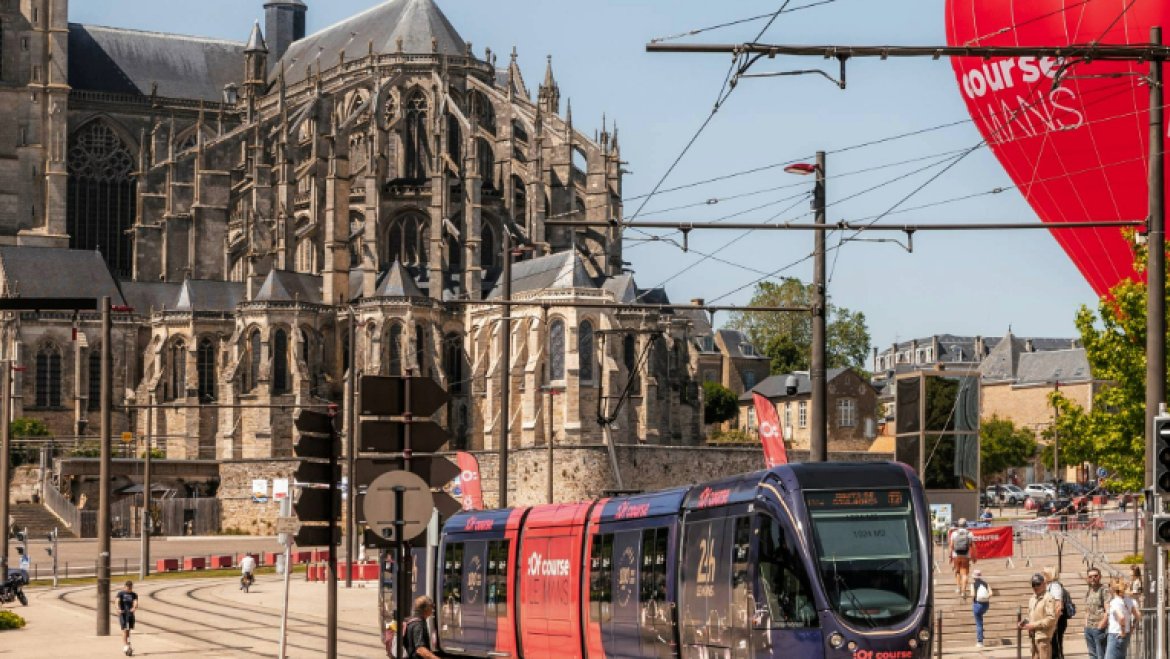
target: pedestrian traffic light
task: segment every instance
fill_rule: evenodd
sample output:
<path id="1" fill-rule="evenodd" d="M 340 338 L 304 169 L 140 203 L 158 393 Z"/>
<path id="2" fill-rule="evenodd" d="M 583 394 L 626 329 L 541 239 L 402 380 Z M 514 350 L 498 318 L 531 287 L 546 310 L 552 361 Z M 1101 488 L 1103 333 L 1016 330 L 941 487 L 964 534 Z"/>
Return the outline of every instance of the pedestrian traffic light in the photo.
<path id="1" fill-rule="evenodd" d="M 358 521 L 367 522 L 365 511 L 365 493 L 375 479 L 384 474 L 395 471 L 408 471 L 420 477 L 433 491 L 442 488 L 460 473 L 458 467 L 448 458 L 432 454 L 442 449 L 450 439 L 450 433 L 430 418 L 449 401 L 449 395 L 436 381 L 428 377 L 408 377 L 363 376 L 359 382 L 359 412 L 363 417 L 359 423 L 358 458 L 355 462 L 355 479 Z M 443 491 L 434 493 L 434 505 L 444 516 L 460 509 L 459 504 Z M 384 540 L 366 533 L 366 546 L 389 546 Z"/>
<path id="2" fill-rule="evenodd" d="M 328 414 L 304 409 L 299 413 L 294 422 L 299 435 L 294 447 L 295 456 L 302 458 L 294 473 L 294 481 L 302 490 L 294 505 L 294 511 L 302 524 L 294 537 L 294 543 L 300 546 L 322 546 L 337 543 L 336 522 L 340 515 L 340 497 L 338 493 L 340 442 L 335 426 L 336 410 L 331 408 Z M 327 525 L 312 524 L 322 522 Z"/>
<path id="3" fill-rule="evenodd" d="M 1156 515 L 1153 520 L 1154 538 L 1154 543 L 1163 546 L 1170 546 L 1170 515 Z"/>
<path id="4" fill-rule="evenodd" d="M 1166 495 L 1170 494 L 1170 416 L 1161 415 L 1154 418 L 1154 436 L 1155 442 L 1154 453 L 1155 469 L 1154 467 L 1155 479 L 1154 486 L 1157 494 Z"/>

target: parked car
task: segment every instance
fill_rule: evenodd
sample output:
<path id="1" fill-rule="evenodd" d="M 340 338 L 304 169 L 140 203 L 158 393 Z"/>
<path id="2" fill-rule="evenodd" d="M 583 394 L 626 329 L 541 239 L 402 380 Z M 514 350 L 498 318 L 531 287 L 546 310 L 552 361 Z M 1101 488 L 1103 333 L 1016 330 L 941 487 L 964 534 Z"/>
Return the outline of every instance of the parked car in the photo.
<path id="1" fill-rule="evenodd" d="M 989 504 L 993 505 L 1001 503 L 1011 505 L 1023 504 L 1028 495 L 1018 486 L 1011 484 L 1004 485 L 994 485 L 986 488 L 985 499 Z"/>
<path id="2" fill-rule="evenodd" d="M 1054 487 L 1049 484 L 1032 483 L 1027 485 L 1024 489 L 1025 494 L 1030 497 L 1035 499 L 1039 502 L 1048 501 L 1056 498 L 1056 492 Z"/>
<path id="3" fill-rule="evenodd" d="M 1040 502 L 1036 509 L 1037 517 L 1044 517 L 1063 513 L 1069 515 L 1076 515 L 1076 510 L 1072 501 L 1068 499 L 1048 499 Z"/>

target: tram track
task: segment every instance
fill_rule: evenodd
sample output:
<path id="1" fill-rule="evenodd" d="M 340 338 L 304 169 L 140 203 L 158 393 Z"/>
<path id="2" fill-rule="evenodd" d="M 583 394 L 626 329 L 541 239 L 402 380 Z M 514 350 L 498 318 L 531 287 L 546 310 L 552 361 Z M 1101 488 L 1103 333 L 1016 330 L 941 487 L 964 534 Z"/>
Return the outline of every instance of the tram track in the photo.
<path id="1" fill-rule="evenodd" d="M 278 641 L 280 614 L 261 608 L 250 608 L 223 601 L 212 601 L 198 595 L 204 591 L 223 586 L 223 583 L 193 586 L 188 582 L 163 587 L 141 594 L 157 604 L 148 622 L 140 622 L 141 627 L 154 629 L 192 641 L 213 652 L 224 652 L 239 656 L 270 657 Z M 324 619 L 289 615 L 288 648 L 316 656 L 323 652 L 326 637 Z M 369 634 L 347 625 L 338 628 L 339 657 L 369 657 L 372 651 L 385 652 L 380 643 L 372 642 Z M 90 593 L 89 587 L 58 593 L 57 598 L 66 604 L 89 611 L 95 611 L 95 605 L 76 601 L 76 596 Z M 228 620 L 247 624 L 242 627 L 224 628 Z M 256 642 L 250 646 L 231 642 L 242 638 Z M 224 608 L 249 614 L 245 616 L 234 613 L 224 616 Z M 182 625 L 168 624 L 167 620 L 182 620 Z M 181 596 L 171 597 L 176 591 L 181 591 Z M 352 638 L 364 634 L 366 639 Z"/>

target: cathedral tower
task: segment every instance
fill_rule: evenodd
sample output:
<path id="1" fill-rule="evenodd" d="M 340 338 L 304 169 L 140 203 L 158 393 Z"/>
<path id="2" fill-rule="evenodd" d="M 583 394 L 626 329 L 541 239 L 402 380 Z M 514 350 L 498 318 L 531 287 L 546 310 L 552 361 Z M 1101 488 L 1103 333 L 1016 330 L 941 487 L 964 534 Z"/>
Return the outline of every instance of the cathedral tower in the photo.
<path id="1" fill-rule="evenodd" d="M 306 37 L 306 21 L 307 7 L 302 0 L 272 0 L 264 4 L 266 18 L 265 33 L 268 37 L 270 47 L 269 62 L 274 64 L 279 61 L 292 43 Z"/>

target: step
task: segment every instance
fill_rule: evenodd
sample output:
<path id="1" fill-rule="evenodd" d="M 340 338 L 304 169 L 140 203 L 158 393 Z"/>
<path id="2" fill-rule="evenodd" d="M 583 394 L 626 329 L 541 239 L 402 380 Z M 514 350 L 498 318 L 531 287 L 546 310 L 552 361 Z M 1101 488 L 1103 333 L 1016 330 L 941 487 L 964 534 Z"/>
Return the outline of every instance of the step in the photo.
<path id="1" fill-rule="evenodd" d="M 14 528 L 18 530 L 28 529 L 30 536 L 35 538 L 45 536 L 55 527 L 58 531 L 59 537 L 76 537 L 64 524 L 60 519 L 41 504 L 19 503 L 10 506 L 10 514 L 14 521 Z"/>

